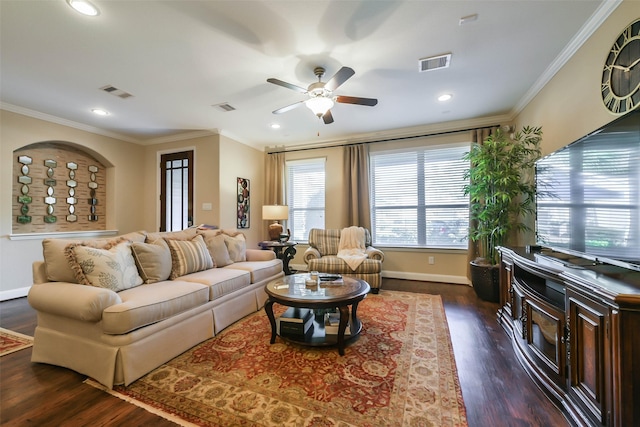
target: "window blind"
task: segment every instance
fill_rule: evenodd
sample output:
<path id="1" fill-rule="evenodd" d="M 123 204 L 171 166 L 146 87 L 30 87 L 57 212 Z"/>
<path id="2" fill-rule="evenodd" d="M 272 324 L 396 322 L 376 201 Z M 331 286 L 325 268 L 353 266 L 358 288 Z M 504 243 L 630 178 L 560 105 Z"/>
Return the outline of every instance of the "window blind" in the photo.
<path id="1" fill-rule="evenodd" d="M 372 230 L 374 244 L 413 247 L 467 248 L 466 238 L 468 229 L 469 208 L 468 199 L 463 193 L 464 179 L 464 171 L 469 164 L 461 159 L 469 149 L 469 144 L 458 145 L 414 148 L 403 150 L 374 152 L 370 154 L 371 176 Z"/>
<path id="2" fill-rule="evenodd" d="M 289 215 L 288 226 L 291 231 L 293 240 L 300 242 L 307 242 L 310 228 L 325 228 L 325 158 L 298 161 L 287 161 L 287 201 L 289 208 Z"/>

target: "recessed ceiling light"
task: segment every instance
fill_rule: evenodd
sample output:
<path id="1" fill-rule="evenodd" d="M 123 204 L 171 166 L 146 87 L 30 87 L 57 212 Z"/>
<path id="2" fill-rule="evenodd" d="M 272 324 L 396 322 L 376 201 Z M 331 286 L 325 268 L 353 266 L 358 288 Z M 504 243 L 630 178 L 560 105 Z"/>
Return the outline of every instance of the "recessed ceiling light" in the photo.
<path id="1" fill-rule="evenodd" d="M 474 14 L 466 16 L 460 18 L 459 23 L 459 25 L 463 25 L 470 22 L 476 21 L 478 18 L 478 14 Z"/>
<path id="2" fill-rule="evenodd" d="M 274 123 L 269 126 L 273 129 L 278 129 L 282 126 L 280 124 Z"/>
<path id="3" fill-rule="evenodd" d="M 88 16 L 96 16 L 100 13 L 97 7 L 93 5 L 93 4 L 86 0 L 67 0 L 67 2 L 73 9 L 82 14 Z"/>
<path id="4" fill-rule="evenodd" d="M 452 95 L 450 94 L 442 94 L 444 95 L 440 95 L 437 99 L 442 102 L 450 100 L 452 97 Z"/>
<path id="5" fill-rule="evenodd" d="M 91 110 L 94 114 L 102 116 L 106 116 L 110 114 L 109 112 L 103 109 L 97 108 L 95 108 Z"/>

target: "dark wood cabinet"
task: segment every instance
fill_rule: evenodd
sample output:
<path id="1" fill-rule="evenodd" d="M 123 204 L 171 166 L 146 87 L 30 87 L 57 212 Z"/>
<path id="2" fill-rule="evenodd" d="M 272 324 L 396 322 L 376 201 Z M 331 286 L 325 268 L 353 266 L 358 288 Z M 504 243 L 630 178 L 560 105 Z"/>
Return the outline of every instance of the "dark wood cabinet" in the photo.
<path id="1" fill-rule="evenodd" d="M 571 326 L 570 330 L 568 359 L 571 367 L 568 382 L 568 390 L 573 402 L 577 404 L 582 412 L 589 414 L 591 419 L 598 420 L 601 424 L 609 425 L 611 421 L 608 420 L 611 404 L 606 402 L 605 384 L 610 376 L 606 371 L 611 363 L 609 356 L 611 345 L 608 339 L 609 335 L 609 308 L 568 288 L 567 292 L 568 310 L 568 322 Z"/>
<path id="2" fill-rule="evenodd" d="M 501 260 L 499 321 L 512 339 L 513 347 L 520 361 L 531 377 L 564 412 L 575 425 L 596 426 L 640 426 L 640 272 L 549 250 L 531 253 L 522 248 L 500 248 Z"/>

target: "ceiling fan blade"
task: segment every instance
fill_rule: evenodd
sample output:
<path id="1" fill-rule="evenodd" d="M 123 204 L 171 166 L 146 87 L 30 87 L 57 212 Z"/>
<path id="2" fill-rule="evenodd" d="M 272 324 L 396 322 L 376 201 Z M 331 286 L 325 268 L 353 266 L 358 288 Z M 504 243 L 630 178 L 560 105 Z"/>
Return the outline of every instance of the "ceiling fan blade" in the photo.
<path id="1" fill-rule="evenodd" d="M 343 67 L 325 84 L 324 88 L 331 91 L 334 91 L 356 73 L 354 70 L 348 67 Z"/>
<path id="2" fill-rule="evenodd" d="M 339 103 L 354 104 L 368 106 L 373 106 L 377 105 L 378 101 L 377 99 L 346 96 L 337 96 L 335 101 Z"/>
<path id="3" fill-rule="evenodd" d="M 295 91 L 303 93 L 307 93 L 307 89 L 288 83 L 274 78 L 268 78 L 267 82 L 287 88 Z"/>
<path id="4" fill-rule="evenodd" d="M 272 113 L 275 114 L 280 114 L 289 111 L 302 105 L 304 105 L 305 101 L 305 100 L 298 102 L 278 109 L 273 111 Z"/>
<path id="5" fill-rule="evenodd" d="M 334 122 L 333 116 L 332 115 L 331 110 L 327 110 L 327 111 L 322 117 L 323 120 L 325 124 L 330 124 Z"/>

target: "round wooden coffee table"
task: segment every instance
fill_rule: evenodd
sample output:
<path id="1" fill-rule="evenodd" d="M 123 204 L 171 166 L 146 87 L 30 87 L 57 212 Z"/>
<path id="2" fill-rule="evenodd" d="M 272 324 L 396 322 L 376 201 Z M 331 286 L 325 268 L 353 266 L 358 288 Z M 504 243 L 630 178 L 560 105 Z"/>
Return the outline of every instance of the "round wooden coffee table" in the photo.
<path id="1" fill-rule="evenodd" d="M 265 286 L 265 290 L 269 297 L 265 304 L 265 311 L 269 319 L 272 329 L 271 344 L 275 342 L 277 334 L 276 321 L 273 311 L 273 304 L 276 303 L 290 307 L 317 309 L 329 309 L 337 307 L 340 313 L 340 318 L 337 335 L 325 333 L 324 315 L 314 317 L 313 335 L 297 338 L 289 336 L 281 338 L 307 345 L 316 346 L 337 345 L 340 356 L 344 354 L 345 341 L 350 340 L 358 336 L 362 329 L 362 323 L 357 317 L 357 304 L 364 299 L 371 288 L 366 281 L 346 277 L 342 277 L 342 284 L 326 283 L 322 282 L 315 288 L 307 287 L 306 280 L 310 278 L 309 274 L 295 274 L 272 281 Z M 345 333 L 348 322 L 350 329 L 350 333 L 345 339 Z"/>

